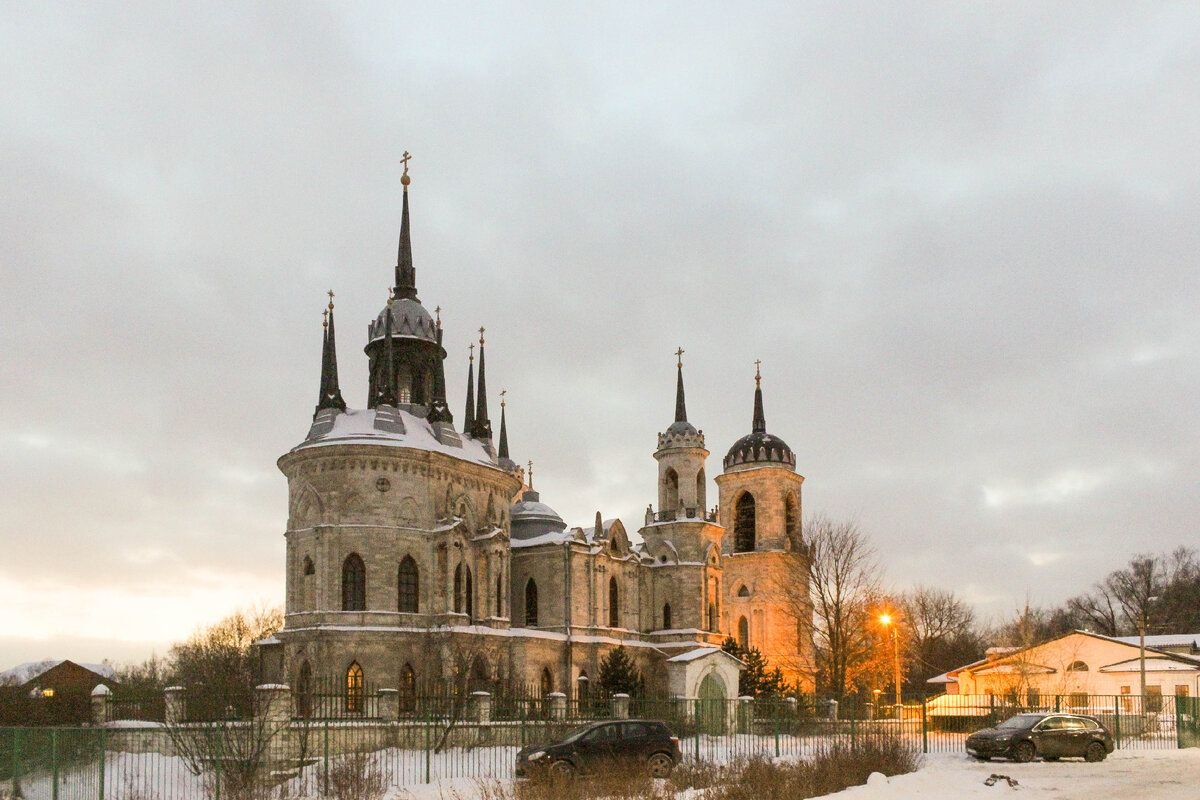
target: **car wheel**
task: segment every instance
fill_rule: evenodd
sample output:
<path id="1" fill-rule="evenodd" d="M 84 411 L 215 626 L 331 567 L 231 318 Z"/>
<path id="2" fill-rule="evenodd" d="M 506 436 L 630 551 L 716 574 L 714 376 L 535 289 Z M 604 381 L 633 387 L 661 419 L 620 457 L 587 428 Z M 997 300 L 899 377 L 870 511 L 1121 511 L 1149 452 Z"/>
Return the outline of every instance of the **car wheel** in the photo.
<path id="1" fill-rule="evenodd" d="M 574 776 L 575 772 L 575 766 L 566 760 L 559 760 L 554 762 L 550 767 L 550 772 L 553 777 L 560 778 L 570 778 Z"/>
<path id="2" fill-rule="evenodd" d="M 1013 759 L 1018 762 L 1029 762 L 1033 760 L 1036 754 L 1036 748 L 1032 742 L 1020 742 L 1013 748 Z"/>
<path id="3" fill-rule="evenodd" d="M 1107 755 L 1106 747 L 1101 742 L 1093 742 L 1087 746 L 1084 756 L 1085 760 L 1089 762 L 1098 762 L 1103 761 Z"/>
<path id="4" fill-rule="evenodd" d="M 653 755 L 648 759 L 647 764 L 650 775 L 654 778 L 668 778 L 674 767 L 674 761 L 667 755 L 662 753 L 658 753 Z"/>

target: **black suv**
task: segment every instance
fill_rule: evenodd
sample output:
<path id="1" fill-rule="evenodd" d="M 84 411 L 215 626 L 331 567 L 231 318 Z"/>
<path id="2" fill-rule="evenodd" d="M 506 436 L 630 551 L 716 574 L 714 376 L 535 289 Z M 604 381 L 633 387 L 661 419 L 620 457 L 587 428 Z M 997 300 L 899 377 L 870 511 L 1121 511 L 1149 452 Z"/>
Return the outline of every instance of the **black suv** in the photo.
<path id="1" fill-rule="evenodd" d="M 682 757 L 678 738 L 673 736 L 663 721 L 621 720 L 591 723 L 575 728 L 559 739 L 548 743 L 528 745 L 517 753 L 516 776 L 525 777 L 545 773 L 564 775 L 592 772 L 605 765 L 645 767 L 656 778 L 666 778 Z"/>
<path id="2" fill-rule="evenodd" d="M 1006 720 L 995 727 L 975 732 L 966 741 L 967 752 L 976 759 L 987 760 L 993 757 L 1008 757 L 1020 762 L 1028 762 L 1039 756 L 1048 761 L 1053 761 L 1063 757 L 1081 757 L 1090 762 L 1102 761 L 1114 748 L 1114 742 L 1108 731 L 1097 719 L 1088 716 L 1060 713 L 1023 713 Z"/>

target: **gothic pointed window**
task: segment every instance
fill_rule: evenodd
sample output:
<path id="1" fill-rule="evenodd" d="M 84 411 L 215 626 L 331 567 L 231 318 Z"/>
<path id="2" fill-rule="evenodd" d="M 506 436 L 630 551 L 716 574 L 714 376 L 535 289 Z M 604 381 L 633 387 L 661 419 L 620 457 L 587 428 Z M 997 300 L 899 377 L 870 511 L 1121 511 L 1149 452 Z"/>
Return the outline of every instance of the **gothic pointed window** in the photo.
<path id="1" fill-rule="evenodd" d="M 710 603 L 708 606 L 708 621 L 707 630 L 715 632 L 718 630 L 717 610 L 715 603 Z"/>
<path id="2" fill-rule="evenodd" d="M 663 607 L 662 616 L 662 628 L 669 631 L 672 627 L 672 611 L 670 603 L 665 603 Z"/>
<path id="3" fill-rule="evenodd" d="M 497 575 L 496 579 L 495 596 L 495 617 L 503 617 L 502 601 L 503 593 L 503 583 L 501 575 Z"/>
<path id="4" fill-rule="evenodd" d="M 664 475 L 663 509 L 660 510 L 672 512 L 676 511 L 679 505 L 679 478 L 677 472 L 672 468 L 668 468 Z"/>
<path id="5" fill-rule="evenodd" d="M 361 611 L 366 609 L 366 572 L 365 565 L 361 557 L 356 553 L 352 553 L 344 560 L 342 572 L 342 611 Z"/>
<path id="6" fill-rule="evenodd" d="M 345 696 L 345 711 L 352 713 L 359 713 L 363 712 L 364 690 L 364 672 L 356 660 L 349 667 L 346 673 Z"/>
<path id="7" fill-rule="evenodd" d="M 697 474 L 696 479 L 696 506 L 698 514 L 702 516 L 705 508 L 706 500 L 706 485 L 705 472 L 702 467 Z"/>
<path id="8" fill-rule="evenodd" d="M 748 492 L 744 492 L 737 500 L 735 509 L 734 552 L 754 552 L 756 535 L 755 526 L 756 521 L 754 496 Z"/>
<path id="9" fill-rule="evenodd" d="M 741 616 L 738 621 L 737 638 L 738 643 L 743 651 L 748 651 L 750 646 L 748 618 Z"/>
<path id="10" fill-rule="evenodd" d="M 464 603 L 464 594 L 463 589 L 464 577 L 463 573 L 464 569 L 463 564 L 460 562 L 455 569 L 453 581 L 453 609 L 455 613 L 463 613 Z"/>
<path id="11" fill-rule="evenodd" d="M 416 710 L 416 681 L 415 672 L 411 664 L 405 663 L 401 669 L 398 690 L 400 711 L 410 713 Z"/>
<path id="12" fill-rule="evenodd" d="M 746 598 L 750 596 L 750 591 L 746 585 L 743 583 L 737 591 L 737 596 L 741 598 Z"/>
<path id="13" fill-rule="evenodd" d="M 303 576 L 310 576 L 315 574 L 315 566 L 311 557 L 305 556 L 303 563 Z"/>
<path id="14" fill-rule="evenodd" d="M 472 575 L 471 568 L 465 566 L 464 611 L 470 620 L 474 618 L 474 612 L 473 601 L 474 597 Z"/>
<path id="15" fill-rule="evenodd" d="M 412 557 L 406 555 L 399 565 L 398 572 L 398 612 L 417 613 L 419 608 L 419 573 L 416 563 Z"/>
<path id="16" fill-rule="evenodd" d="M 527 583 L 525 589 L 525 625 L 528 627 L 535 627 L 538 623 L 538 592 L 536 582 L 531 577 Z"/>
<path id="17" fill-rule="evenodd" d="M 619 591 L 617 581 L 615 577 L 611 577 L 609 583 L 609 627 L 619 627 L 620 614 L 619 603 Z"/>

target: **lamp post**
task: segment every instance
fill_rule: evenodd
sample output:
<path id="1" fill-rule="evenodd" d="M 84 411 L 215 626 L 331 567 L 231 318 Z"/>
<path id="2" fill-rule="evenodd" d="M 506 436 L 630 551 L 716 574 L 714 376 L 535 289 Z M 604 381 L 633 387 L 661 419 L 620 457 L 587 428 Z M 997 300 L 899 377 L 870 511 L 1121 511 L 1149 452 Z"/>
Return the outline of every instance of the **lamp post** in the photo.
<path id="1" fill-rule="evenodd" d="M 898 721 L 902 719 L 901 678 L 900 658 L 899 654 L 897 628 L 891 615 L 885 613 L 880 615 L 879 620 L 880 624 L 889 630 L 893 646 L 894 666 L 895 708 L 896 717 Z"/>
<path id="2" fill-rule="evenodd" d="M 1147 624 L 1147 606 L 1159 598 L 1156 596 L 1149 596 L 1142 605 L 1139 623 L 1139 662 L 1140 680 L 1141 712 L 1144 714 L 1146 710 L 1146 679 L 1145 656 L 1145 639 Z"/>

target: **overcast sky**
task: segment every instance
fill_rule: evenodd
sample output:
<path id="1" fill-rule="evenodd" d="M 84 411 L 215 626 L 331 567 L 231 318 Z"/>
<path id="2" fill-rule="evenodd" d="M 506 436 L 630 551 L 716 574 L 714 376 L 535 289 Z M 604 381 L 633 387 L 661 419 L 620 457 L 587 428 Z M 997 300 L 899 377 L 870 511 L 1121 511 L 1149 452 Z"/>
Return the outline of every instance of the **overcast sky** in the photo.
<path id="1" fill-rule="evenodd" d="M 672 422 L 675 347 L 684 346 L 689 418 L 707 434 L 710 476 L 751 421 L 754 359 L 762 359 L 768 429 L 795 449 L 806 510 L 856 520 L 874 542 L 896 590 L 921 582 L 953 589 L 989 617 L 1075 594 L 1135 553 L 1197 544 L 1200 362 L 1200 11 L 1194 3 L 865 5 L 589 4 L 415 6 L 282 3 L 174 6 L 155 3 L 8 4 L 0 8 L 0 301 L 0 666 L 40 657 L 139 659 L 241 605 L 282 603 L 286 484 L 274 461 L 305 436 L 317 396 L 323 292 L 336 290 L 342 390 L 352 407 L 366 404 L 365 331 L 391 286 L 400 206 L 400 154 L 411 150 L 413 249 L 422 301 L 443 307 L 452 407 L 461 422 L 468 342 L 486 324 L 491 408 L 507 387 L 514 459 L 534 459 L 538 489 L 570 524 L 588 524 L 597 509 L 636 528 L 655 491 L 654 435 Z"/>

